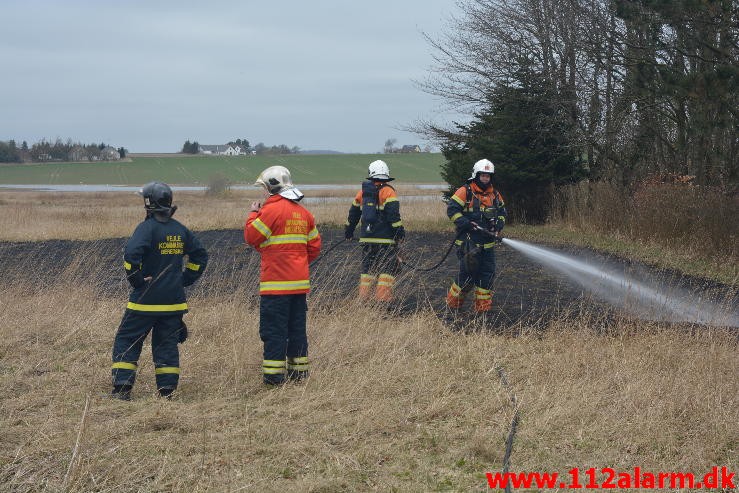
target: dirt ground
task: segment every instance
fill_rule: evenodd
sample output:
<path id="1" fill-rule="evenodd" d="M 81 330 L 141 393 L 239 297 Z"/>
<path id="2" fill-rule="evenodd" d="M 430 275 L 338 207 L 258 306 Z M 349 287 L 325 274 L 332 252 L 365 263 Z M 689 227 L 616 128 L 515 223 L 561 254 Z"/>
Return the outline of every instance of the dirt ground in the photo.
<path id="1" fill-rule="evenodd" d="M 444 298 L 459 263 L 453 250 L 442 265 L 430 272 L 420 272 L 407 265 L 397 279 L 397 299 L 389 309 L 397 313 L 407 313 L 429 307 L 453 329 L 481 329 L 511 332 L 545 326 L 552 317 L 590 317 L 593 330 L 606 330 L 613 320 L 624 315 L 592 296 L 580 286 L 563 276 L 530 260 L 512 248 L 504 245 L 497 248 L 497 270 L 493 310 L 483 318 L 472 315 L 469 298 L 463 310 L 453 312 L 445 307 Z M 122 254 L 125 238 L 92 241 L 0 242 L 0 284 L 28 292 L 63 281 L 95 286 L 102 297 L 115 296 L 125 299 L 129 288 L 122 275 Z M 241 230 L 199 231 L 199 237 L 209 252 L 210 262 L 204 277 L 189 291 L 189 300 L 213 296 L 257 303 L 259 257 L 253 249 L 245 247 Z M 361 248 L 357 242 L 343 242 L 340 230 L 322 230 L 325 256 L 315 263 L 312 270 L 312 292 L 309 305 L 314 309 L 326 310 L 356 295 L 360 266 Z M 435 265 L 447 250 L 453 238 L 449 233 L 409 233 L 401 254 L 410 266 L 425 268 Z M 699 279 L 683 276 L 675 272 L 651 272 L 669 284 L 689 289 L 700 297 L 736 301 L 736 289 Z M 570 248 L 565 253 L 581 258 L 588 258 L 593 265 L 615 265 L 625 271 L 649 270 L 647 267 L 582 249 Z"/>

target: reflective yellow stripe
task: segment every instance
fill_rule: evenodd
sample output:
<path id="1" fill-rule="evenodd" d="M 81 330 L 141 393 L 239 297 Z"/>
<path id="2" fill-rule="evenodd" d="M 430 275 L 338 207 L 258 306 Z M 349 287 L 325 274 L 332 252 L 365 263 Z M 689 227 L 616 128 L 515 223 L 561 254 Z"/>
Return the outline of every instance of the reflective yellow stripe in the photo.
<path id="1" fill-rule="evenodd" d="M 132 310 L 148 312 L 159 312 L 176 311 L 187 310 L 188 306 L 187 303 L 183 303 L 167 305 L 150 305 L 140 304 L 132 302 L 128 302 L 127 308 Z"/>
<path id="2" fill-rule="evenodd" d="M 293 364 L 308 364 L 308 358 L 309 357 L 306 356 L 302 357 L 289 357 L 288 360 L 288 364 L 292 363 Z"/>
<path id="3" fill-rule="evenodd" d="M 396 222 L 391 224 L 391 226 L 396 228 L 402 226 L 402 220 Z"/>
<path id="4" fill-rule="evenodd" d="M 200 265 L 189 262 L 186 264 L 186 268 L 195 271 L 199 271 L 201 266 Z"/>
<path id="5" fill-rule="evenodd" d="M 460 205 L 464 207 L 465 206 L 465 202 L 460 198 L 456 195 L 452 195 L 450 198 L 456 202 Z"/>
<path id="6" fill-rule="evenodd" d="M 360 205 L 360 204 L 357 200 L 353 200 L 352 205 L 352 206 L 359 207 Z"/>
<path id="7" fill-rule="evenodd" d="M 180 374 L 180 368 L 178 367 L 159 367 L 155 368 L 155 374 L 159 375 L 162 374 Z"/>
<path id="8" fill-rule="evenodd" d="M 111 365 L 113 369 L 120 369 L 136 371 L 137 369 L 137 365 L 133 363 L 125 362 L 115 362 Z"/>
<path id="9" fill-rule="evenodd" d="M 268 374 L 266 375 L 273 374 L 285 374 L 287 369 L 283 368 L 275 368 L 263 367 L 263 374 Z"/>
<path id="10" fill-rule="evenodd" d="M 364 286 L 368 286 L 372 285 L 375 281 L 376 280 L 376 276 L 371 275 L 367 274 L 361 274 L 360 279 L 360 285 Z"/>
<path id="11" fill-rule="evenodd" d="M 319 235 L 318 231 L 316 227 L 315 227 L 308 233 L 308 237 L 307 235 L 308 240 L 311 240 Z"/>
<path id="12" fill-rule="evenodd" d="M 463 244 L 462 240 L 455 240 L 455 245 L 460 246 Z"/>
<path id="13" fill-rule="evenodd" d="M 492 248 L 496 246 L 496 243 L 494 242 L 492 243 L 485 243 L 483 246 L 484 249 Z"/>
<path id="14" fill-rule="evenodd" d="M 362 243 L 366 243 L 387 244 L 393 244 L 396 242 L 395 241 L 391 239 L 377 238 L 360 238 L 359 242 Z"/>
<path id="15" fill-rule="evenodd" d="M 462 215 L 464 214 L 457 212 L 459 213 L 456 213 L 450 217 L 450 220 L 453 222 L 457 219 L 464 216 Z"/>
<path id="16" fill-rule="evenodd" d="M 260 282 L 260 291 L 269 290 L 276 290 L 278 291 L 283 290 L 310 289 L 310 280 L 296 280 L 294 281 L 268 281 Z"/>
<path id="17" fill-rule="evenodd" d="M 285 235 L 273 235 L 266 241 L 260 244 L 260 248 L 261 247 L 278 244 L 307 244 L 308 239 L 308 235 L 302 234 L 287 234 Z"/>
<path id="18" fill-rule="evenodd" d="M 452 286 L 451 286 L 449 291 L 451 295 L 457 297 L 461 292 L 461 287 L 454 282 L 453 282 Z"/>
<path id="19" fill-rule="evenodd" d="M 287 361 L 283 360 L 263 360 L 263 366 L 274 367 L 284 367 Z"/>
<path id="20" fill-rule="evenodd" d="M 272 234 L 272 233 L 271 229 L 264 224 L 261 220 L 262 219 L 257 218 L 251 223 L 254 228 L 267 238 L 269 238 Z"/>
<path id="21" fill-rule="evenodd" d="M 396 197 L 391 197 L 393 196 L 389 197 L 384 201 L 384 204 L 386 204 L 390 202 L 397 202 L 398 200 L 398 198 Z"/>
<path id="22" fill-rule="evenodd" d="M 293 370 L 301 371 L 305 371 L 309 370 L 309 365 L 307 364 L 298 364 L 292 365 L 294 364 L 288 364 L 288 369 Z"/>
<path id="23" fill-rule="evenodd" d="M 350 222 L 347 220 L 345 223 L 346 226 L 350 226 Z"/>
<path id="24" fill-rule="evenodd" d="M 126 261 L 124 261 L 124 269 L 129 270 L 133 269 L 132 268 L 132 265 Z"/>

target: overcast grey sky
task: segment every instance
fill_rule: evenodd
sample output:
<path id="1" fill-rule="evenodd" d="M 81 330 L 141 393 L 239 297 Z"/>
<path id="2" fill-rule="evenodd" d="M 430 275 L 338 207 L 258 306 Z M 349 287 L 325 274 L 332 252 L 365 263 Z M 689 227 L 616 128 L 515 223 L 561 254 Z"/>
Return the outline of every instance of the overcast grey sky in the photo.
<path id="1" fill-rule="evenodd" d="M 269 145 L 284 144 L 305 149 L 331 149 L 346 152 L 378 152 L 388 138 L 398 138 L 398 144 L 425 144 L 418 136 L 396 129 L 417 120 L 438 116 L 441 102 L 417 89 L 411 81 L 425 78 L 432 63 L 431 49 L 420 33 L 440 34 L 456 9 L 454 0 L 374 0 L 366 3 L 348 0 L 304 1 L 206 1 L 4 0 L 0 4 L 0 140 L 35 141 L 44 138 L 106 143 L 127 148 L 132 152 L 178 152 L 186 138 L 213 145 L 240 137 Z"/>

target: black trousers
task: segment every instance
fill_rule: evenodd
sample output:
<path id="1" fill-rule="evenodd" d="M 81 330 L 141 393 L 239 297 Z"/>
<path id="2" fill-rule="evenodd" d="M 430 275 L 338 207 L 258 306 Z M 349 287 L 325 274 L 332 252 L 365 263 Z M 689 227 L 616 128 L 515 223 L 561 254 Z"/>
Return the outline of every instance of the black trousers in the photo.
<path id="1" fill-rule="evenodd" d="M 397 258 L 397 245 L 393 244 L 370 244 L 368 243 L 363 245 L 362 254 L 362 273 L 376 275 L 382 273 L 389 274 L 395 276 L 400 272 L 400 265 Z"/>
<path id="2" fill-rule="evenodd" d="M 466 291 L 476 286 L 485 289 L 492 289 L 493 281 L 496 269 L 496 264 L 494 247 L 485 249 L 482 246 L 472 245 L 472 254 L 468 253 L 463 247 L 458 248 L 457 253 L 459 261 L 459 271 L 455 280 L 456 284 Z"/>
<path id="3" fill-rule="evenodd" d="M 119 327 L 114 340 L 112 358 L 112 375 L 113 385 L 134 385 L 138 361 L 141 354 L 143 343 L 150 331 L 152 334 L 152 352 L 155 369 L 157 389 L 173 389 L 177 387 L 180 373 L 178 341 L 182 324 L 182 314 L 163 316 L 153 316 L 127 310 Z"/>
<path id="4" fill-rule="evenodd" d="M 306 294 L 293 294 L 289 295 L 260 295 L 260 316 L 259 333 L 264 345 L 263 354 L 263 366 L 264 382 L 269 383 L 280 383 L 284 380 L 287 373 L 287 365 L 292 361 L 300 362 L 295 367 L 307 373 L 307 366 L 308 343 L 306 331 L 307 309 Z"/>

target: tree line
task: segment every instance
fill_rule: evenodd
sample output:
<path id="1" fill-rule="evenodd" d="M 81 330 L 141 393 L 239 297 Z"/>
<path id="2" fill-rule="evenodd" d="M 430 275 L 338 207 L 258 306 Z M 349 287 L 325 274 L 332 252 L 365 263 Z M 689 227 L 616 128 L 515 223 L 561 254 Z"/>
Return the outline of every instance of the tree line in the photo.
<path id="1" fill-rule="evenodd" d="M 64 141 L 57 139 L 53 142 L 44 139 L 29 146 L 25 139 L 19 147 L 14 140 L 0 141 L 0 162 L 9 163 L 62 161 L 106 161 L 125 157 L 128 152 L 124 147 L 114 149 L 117 153 L 110 152 L 111 147 L 103 142 L 99 143 L 84 144 L 79 142 L 74 142 L 70 139 Z"/>
<path id="2" fill-rule="evenodd" d="M 541 218 L 547 210 L 542 197 L 546 187 L 587 179 L 615 182 L 628 188 L 651 174 L 693 175 L 696 183 L 735 191 L 739 175 L 739 1 L 725 0 L 461 0 L 461 14 L 451 22 L 449 31 L 440 39 L 427 38 L 435 52 L 436 65 L 427 80 L 418 82 L 424 90 L 443 99 L 454 109 L 470 116 L 470 121 L 450 128 L 423 121 L 413 128 L 439 143 L 448 161 L 442 173 L 449 182 L 456 185 L 469 175 L 470 164 L 482 156 L 494 160 L 499 184 L 511 190 L 532 218 Z"/>
<path id="3" fill-rule="evenodd" d="M 300 148 L 296 146 L 292 147 L 282 144 L 278 145 L 268 146 L 261 142 L 258 143 L 252 147 L 247 139 L 242 139 L 238 138 L 230 141 L 225 145 L 238 145 L 247 153 L 253 153 L 259 155 L 299 154 Z M 200 145 L 197 141 L 191 142 L 188 138 L 183 145 L 180 152 L 188 154 L 198 154 L 200 151 Z"/>

